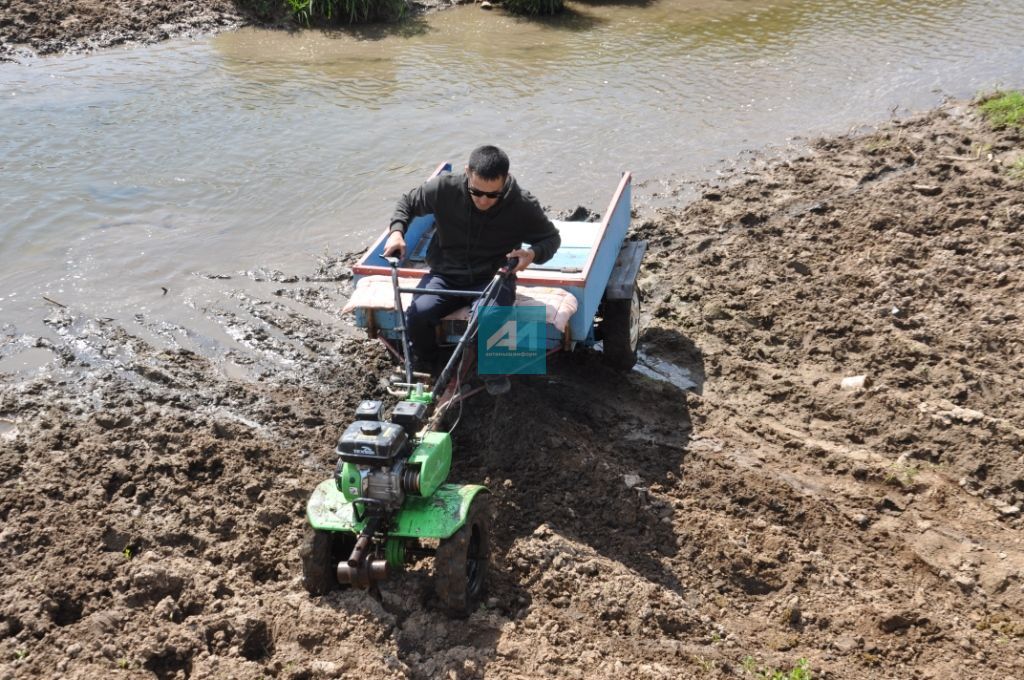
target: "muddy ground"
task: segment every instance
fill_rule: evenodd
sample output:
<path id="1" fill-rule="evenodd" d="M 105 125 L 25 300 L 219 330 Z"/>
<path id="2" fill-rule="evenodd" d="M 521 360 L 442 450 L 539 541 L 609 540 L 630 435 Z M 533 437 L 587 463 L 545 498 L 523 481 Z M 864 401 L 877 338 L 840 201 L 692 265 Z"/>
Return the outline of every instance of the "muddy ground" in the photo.
<path id="1" fill-rule="evenodd" d="M 448 620 L 432 599 L 429 558 L 385 585 L 382 602 L 352 590 L 312 598 L 302 589 L 298 554 L 308 493 L 334 469 L 333 444 L 360 398 L 383 397 L 389 357 L 337 316 L 350 286 L 346 253 L 305 274 L 258 273 L 223 281 L 223 302 L 204 310 L 232 341 L 219 352 L 203 351 L 193 332 L 139 316 L 130 324 L 53 308 L 50 338 L 5 337 L 6 353 L 29 346 L 54 352 L 51 372 L 29 381 L 5 379 L 0 393 L 0 678 L 627 677 L 764 677 L 804 660 L 818 678 L 1019 678 L 1024 649 L 1024 407 L 1024 180 L 1010 169 L 1023 152 L 1021 133 L 991 130 L 967 105 L 952 104 L 925 115 L 850 137 L 821 140 L 800 157 L 752 162 L 682 207 L 634 222 L 634 235 L 651 243 L 641 277 L 646 292 L 643 339 L 649 357 L 683 368 L 696 385 L 686 392 L 667 382 L 606 369 L 591 351 L 559 357 L 546 377 L 518 378 L 506 397 L 475 396 L 456 427 L 455 481 L 487 483 L 496 509 L 490 594 L 468 620 Z M 867 376 L 861 388 L 841 389 L 844 377 Z"/>
<path id="2" fill-rule="evenodd" d="M 213 33 L 246 25 L 291 29 L 297 28 L 284 9 L 284 3 L 276 0 L 6 0 L 0 3 L 0 60 L 20 60 L 36 54 L 75 53 L 123 45 L 151 44 L 168 38 Z M 411 0 L 409 10 L 415 13 L 442 9 L 471 0 Z"/>
<path id="3" fill-rule="evenodd" d="M 239 26 L 255 19 L 244 3 L 237 3 L 232 0 L 152 0 L 145 2 L 138 0 L 11 0 L 0 5 L 0 54 L 12 59 L 29 51 L 41 54 L 85 51 L 130 43 L 148 44 L 174 36 L 211 32 Z"/>

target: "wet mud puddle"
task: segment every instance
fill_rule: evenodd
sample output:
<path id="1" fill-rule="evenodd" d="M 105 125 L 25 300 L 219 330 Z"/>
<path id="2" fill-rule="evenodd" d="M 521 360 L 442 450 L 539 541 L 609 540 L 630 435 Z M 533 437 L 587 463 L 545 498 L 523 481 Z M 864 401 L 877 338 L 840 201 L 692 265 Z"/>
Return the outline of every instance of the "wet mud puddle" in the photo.
<path id="1" fill-rule="evenodd" d="M 652 379 L 668 383 L 683 391 L 692 390 L 699 394 L 702 386 L 696 382 L 693 373 L 688 369 L 674 364 L 669 361 L 653 356 L 641 351 L 638 355 L 638 361 L 633 370 Z"/>

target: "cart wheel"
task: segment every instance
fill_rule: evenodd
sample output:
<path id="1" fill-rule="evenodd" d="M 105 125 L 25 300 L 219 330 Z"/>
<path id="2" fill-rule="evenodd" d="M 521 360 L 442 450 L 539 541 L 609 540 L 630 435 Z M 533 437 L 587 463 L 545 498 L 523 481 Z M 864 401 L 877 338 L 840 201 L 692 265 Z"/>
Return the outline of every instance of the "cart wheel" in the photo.
<path id="1" fill-rule="evenodd" d="M 310 594 L 321 595 L 343 586 L 338 582 L 336 569 L 339 562 L 348 558 L 355 543 L 354 536 L 345 532 L 336 532 L 316 530 L 307 525 L 306 534 L 300 551 L 303 567 L 303 585 Z"/>
<path id="2" fill-rule="evenodd" d="M 603 320 L 601 324 L 605 361 L 614 368 L 626 371 L 632 369 L 637 360 L 640 330 L 640 301 L 638 288 L 634 285 L 631 297 L 625 300 L 605 300 L 603 304 Z"/>
<path id="3" fill-rule="evenodd" d="M 449 538 L 441 540 L 435 555 L 435 588 L 442 605 L 452 616 L 462 617 L 469 615 L 486 592 L 486 578 L 489 560 L 490 501 L 484 496 L 477 496 L 472 503 L 465 524 Z"/>

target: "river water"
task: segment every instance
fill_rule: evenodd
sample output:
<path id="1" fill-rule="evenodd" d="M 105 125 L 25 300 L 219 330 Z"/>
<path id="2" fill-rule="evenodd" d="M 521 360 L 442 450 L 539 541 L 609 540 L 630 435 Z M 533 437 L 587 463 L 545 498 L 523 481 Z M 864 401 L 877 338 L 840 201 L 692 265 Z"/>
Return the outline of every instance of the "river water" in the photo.
<path id="1" fill-rule="evenodd" d="M 178 40 L 151 47 L 0 65 L 0 339 L 0 372 L 37 367 L 41 355 L 26 350 L 25 337 L 49 333 L 42 321 L 58 301 L 76 313 L 125 320 L 149 317 L 189 326 L 202 316 L 198 298 L 212 295 L 205 274 L 232 275 L 260 267 L 307 273 L 322 253 L 360 250 L 386 225 L 395 199 L 428 175 L 442 159 L 461 166 L 472 146 L 494 142 L 510 152 L 514 175 L 554 212 L 582 205 L 602 211 L 623 169 L 635 173 L 635 202 L 643 208 L 665 204 L 668 189 L 707 177 L 742 151 L 798 145 L 813 135 L 837 133 L 936 105 L 946 96 L 967 97 L 995 87 L 1020 87 L 1024 66 L 1024 3 L 1019 0 L 624 0 L 569 4 L 567 15 L 549 20 L 518 19 L 468 5 L 396 25 L 328 33 L 245 30 L 194 41 Z"/>

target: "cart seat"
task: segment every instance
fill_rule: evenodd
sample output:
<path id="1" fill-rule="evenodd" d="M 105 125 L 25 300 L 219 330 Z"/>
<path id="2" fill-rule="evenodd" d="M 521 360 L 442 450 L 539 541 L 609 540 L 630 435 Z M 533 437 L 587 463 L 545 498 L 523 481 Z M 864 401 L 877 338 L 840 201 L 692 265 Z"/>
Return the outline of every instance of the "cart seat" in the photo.
<path id="1" fill-rule="evenodd" d="M 531 306 L 544 305 L 546 322 L 564 335 L 570 319 L 577 310 L 578 304 L 575 296 L 563 289 L 550 287 L 518 285 L 517 289 L 516 306 Z M 341 313 L 353 313 L 356 309 L 377 310 L 394 310 L 394 295 L 390 276 L 372 275 L 359 279 L 351 297 L 344 307 Z M 467 305 L 444 317 L 445 321 L 467 320 L 469 309 Z M 399 278 L 400 287 L 415 287 L 420 281 L 414 278 Z M 412 294 L 402 294 L 402 304 L 406 308 L 412 303 Z"/>

